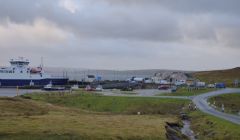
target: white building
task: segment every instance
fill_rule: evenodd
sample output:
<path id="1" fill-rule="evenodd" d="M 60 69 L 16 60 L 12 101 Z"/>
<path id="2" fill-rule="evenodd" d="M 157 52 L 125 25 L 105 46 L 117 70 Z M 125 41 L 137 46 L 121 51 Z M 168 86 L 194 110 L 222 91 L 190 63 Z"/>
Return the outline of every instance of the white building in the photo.
<path id="1" fill-rule="evenodd" d="M 87 82 L 91 83 L 95 81 L 96 79 L 95 75 L 87 75 L 84 80 L 86 82 Z"/>
<path id="2" fill-rule="evenodd" d="M 206 83 L 204 82 L 196 82 L 196 87 L 205 87 L 206 85 Z"/>

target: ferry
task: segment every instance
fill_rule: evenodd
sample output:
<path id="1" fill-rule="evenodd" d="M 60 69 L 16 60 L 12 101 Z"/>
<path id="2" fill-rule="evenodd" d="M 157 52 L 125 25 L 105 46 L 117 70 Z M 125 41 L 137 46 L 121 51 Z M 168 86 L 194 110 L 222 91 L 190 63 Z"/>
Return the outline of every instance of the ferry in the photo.
<path id="1" fill-rule="evenodd" d="M 0 68 L 0 87 L 9 87 L 20 86 L 18 87 L 25 86 L 43 86 L 48 84 L 51 83 L 54 85 L 66 85 L 68 81 L 68 78 L 66 77 L 54 77 L 49 74 L 45 73 L 43 69 L 42 65 L 38 67 L 33 68 L 29 67 L 30 60 L 29 62 L 29 60 L 22 57 L 20 57 L 16 59 L 11 59 L 10 62 L 11 66 L 9 67 Z"/>

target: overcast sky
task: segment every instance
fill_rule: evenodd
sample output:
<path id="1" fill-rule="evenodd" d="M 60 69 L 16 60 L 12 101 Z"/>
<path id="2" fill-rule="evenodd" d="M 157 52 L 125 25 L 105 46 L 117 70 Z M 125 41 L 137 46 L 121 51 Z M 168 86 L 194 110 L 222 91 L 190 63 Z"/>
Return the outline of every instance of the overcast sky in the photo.
<path id="1" fill-rule="evenodd" d="M 43 57 L 45 65 L 53 67 L 66 67 L 98 69 L 113 69 L 117 70 L 134 69 L 167 69 L 190 70 L 204 70 L 230 68 L 240 66 L 240 0 L 0 0 L 0 66 L 8 65 L 9 58 L 15 58 L 19 56 L 23 56 L 31 60 L 31 65 L 39 65 L 41 57 Z"/>

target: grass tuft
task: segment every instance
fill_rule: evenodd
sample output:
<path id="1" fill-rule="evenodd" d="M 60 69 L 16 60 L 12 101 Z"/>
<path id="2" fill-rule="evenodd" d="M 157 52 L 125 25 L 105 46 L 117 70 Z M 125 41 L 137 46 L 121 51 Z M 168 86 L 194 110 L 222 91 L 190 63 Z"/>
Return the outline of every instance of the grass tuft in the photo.
<path id="1" fill-rule="evenodd" d="M 191 127 L 197 135 L 198 139 L 209 140 L 215 139 L 220 140 L 236 140 L 240 138 L 240 125 L 234 124 L 225 120 L 218 118 L 214 116 L 208 115 L 199 111 L 195 111 L 191 113 L 190 112 L 191 120 Z"/>
<path id="2" fill-rule="evenodd" d="M 213 97 L 209 99 L 209 102 L 212 104 L 214 104 L 215 101 L 215 105 L 219 111 L 220 109 L 221 111 L 222 105 L 223 103 L 225 111 L 226 112 L 231 114 L 235 114 L 238 115 L 240 111 L 240 94 L 238 93 L 234 93 L 230 94 L 225 94 Z"/>

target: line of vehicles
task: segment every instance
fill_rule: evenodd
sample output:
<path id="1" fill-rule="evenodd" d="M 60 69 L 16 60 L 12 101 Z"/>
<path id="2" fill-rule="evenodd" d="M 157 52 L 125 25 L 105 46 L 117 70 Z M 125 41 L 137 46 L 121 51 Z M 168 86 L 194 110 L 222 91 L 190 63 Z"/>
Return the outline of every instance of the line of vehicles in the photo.
<path id="1" fill-rule="evenodd" d="M 72 87 L 67 88 L 63 86 L 54 86 L 50 81 L 50 83 L 44 86 L 43 89 L 43 90 L 50 91 L 62 91 L 66 90 L 75 91 L 81 89 L 78 87 L 80 86 L 76 84 L 71 86 Z M 84 89 L 87 91 L 103 91 L 103 89 L 102 85 L 97 85 L 96 87 L 89 85 L 87 85 Z"/>

